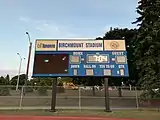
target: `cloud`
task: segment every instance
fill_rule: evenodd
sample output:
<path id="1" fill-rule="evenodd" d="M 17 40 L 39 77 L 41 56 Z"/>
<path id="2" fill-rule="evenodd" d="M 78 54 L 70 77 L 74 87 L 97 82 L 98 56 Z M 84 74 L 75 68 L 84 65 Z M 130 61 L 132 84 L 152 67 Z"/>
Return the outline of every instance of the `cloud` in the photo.
<path id="1" fill-rule="evenodd" d="M 54 32 L 56 32 L 54 31 L 59 32 L 60 29 L 62 29 L 62 27 L 52 23 L 49 24 L 44 22 L 45 23 L 42 22 L 36 25 L 36 29 L 41 31 L 48 32 L 52 31 Z M 40 22 L 40 21 L 39 20 L 39 22 Z"/>
<path id="2" fill-rule="evenodd" d="M 24 17 L 20 17 L 20 21 L 27 22 L 31 21 L 30 20 L 29 18 Z"/>
<path id="3" fill-rule="evenodd" d="M 45 29 L 38 27 L 36 29 L 41 31 L 45 31 L 43 30 Z"/>
<path id="4" fill-rule="evenodd" d="M 19 20 L 27 24 L 27 27 L 34 32 L 37 32 L 35 33 L 39 35 L 35 35 L 37 36 L 45 38 L 47 37 L 48 38 L 68 38 L 73 37 L 71 38 L 78 37 L 77 33 L 76 35 L 72 30 L 71 32 L 72 26 L 68 25 L 57 24 L 57 22 L 56 21 L 42 20 L 38 20 L 26 17 L 20 17 Z"/>

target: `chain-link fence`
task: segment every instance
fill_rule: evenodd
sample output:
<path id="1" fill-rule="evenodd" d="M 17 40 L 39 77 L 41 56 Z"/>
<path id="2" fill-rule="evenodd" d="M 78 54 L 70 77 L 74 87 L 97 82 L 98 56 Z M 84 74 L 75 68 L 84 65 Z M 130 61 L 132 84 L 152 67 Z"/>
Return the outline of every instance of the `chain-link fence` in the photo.
<path id="1" fill-rule="evenodd" d="M 52 87 L 44 86 L 27 86 L 25 89 L 26 93 L 24 95 L 24 87 L 19 87 L 18 91 L 16 91 L 16 87 L 14 86 L 0 86 L 0 109 L 15 108 L 20 109 L 18 108 L 41 109 L 46 109 L 50 108 L 51 104 L 52 92 Z M 91 87 L 93 86 L 86 86 L 66 88 L 65 88 L 61 86 L 57 87 L 57 93 L 56 108 L 60 108 L 64 109 L 68 108 L 69 109 L 104 109 L 105 107 L 104 87 L 97 86 Z M 140 96 L 142 92 L 141 90 L 137 89 L 137 87 L 118 87 L 114 86 L 116 87 L 109 87 L 109 93 L 110 105 L 111 109 L 129 109 L 144 108 L 153 107 L 151 108 L 158 107 L 160 104 L 160 99 L 152 103 L 153 102 L 141 102 L 140 97 Z"/>

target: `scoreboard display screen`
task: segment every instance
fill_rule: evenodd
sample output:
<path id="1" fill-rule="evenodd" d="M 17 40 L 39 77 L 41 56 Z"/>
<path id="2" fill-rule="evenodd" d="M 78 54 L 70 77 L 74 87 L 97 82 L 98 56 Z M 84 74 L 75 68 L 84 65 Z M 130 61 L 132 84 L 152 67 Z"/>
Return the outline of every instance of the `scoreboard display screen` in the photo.
<path id="1" fill-rule="evenodd" d="M 66 76 L 70 77 L 75 76 L 102 76 L 100 77 L 107 76 L 120 77 L 124 76 L 125 77 L 129 76 L 128 70 L 127 57 L 127 53 L 124 46 L 124 40 L 118 40 L 120 41 L 112 40 L 111 41 L 105 40 L 108 42 L 106 43 L 102 40 L 88 40 L 84 41 L 80 40 L 67 40 L 69 41 L 63 40 L 37 40 L 36 43 L 35 59 L 34 60 L 33 73 L 32 77 L 57 77 Z M 110 46 L 107 45 L 110 44 Z"/>
<path id="2" fill-rule="evenodd" d="M 109 56 L 106 54 L 96 55 L 98 54 L 88 54 L 87 57 L 87 63 L 108 63 L 109 61 Z"/>
<path id="3" fill-rule="evenodd" d="M 68 64 L 69 55 L 67 54 L 48 54 L 50 55 L 46 54 L 36 54 L 35 57 L 35 61 L 33 74 L 68 74 L 68 68 L 69 62 Z M 60 65 L 62 66 L 59 66 Z M 52 66 L 54 67 L 51 67 Z"/>

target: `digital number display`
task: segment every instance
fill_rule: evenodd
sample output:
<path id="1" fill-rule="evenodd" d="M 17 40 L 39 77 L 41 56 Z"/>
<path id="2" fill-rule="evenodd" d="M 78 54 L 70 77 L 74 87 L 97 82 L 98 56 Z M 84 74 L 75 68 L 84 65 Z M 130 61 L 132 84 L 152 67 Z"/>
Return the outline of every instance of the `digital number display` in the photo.
<path id="1" fill-rule="evenodd" d="M 104 75 L 107 76 L 111 76 L 112 72 L 111 74 L 111 69 L 105 69 L 104 71 Z"/>
<path id="2" fill-rule="evenodd" d="M 70 55 L 70 63 L 75 64 L 81 63 L 80 62 L 80 56 L 78 55 Z"/>
<path id="3" fill-rule="evenodd" d="M 120 75 L 124 76 L 124 69 L 120 69 Z"/>
<path id="4" fill-rule="evenodd" d="M 116 56 L 116 63 L 126 63 L 127 61 L 126 60 L 126 56 Z"/>
<path id="5" fill-rule="evenodd" d="M 94 75 L 93 69 L 86 69 L 86 75 L 89 75 L 87 76 L 92 75 L 90 76 Z"/>
<path id="6" fill-rule="evenodd" d="M 108 63 L 109 61 L 109 56 L 106 54 L 99 54 L 101 55 L 93 54 L 88 54 L 87 57 L 87 63 Z"/>

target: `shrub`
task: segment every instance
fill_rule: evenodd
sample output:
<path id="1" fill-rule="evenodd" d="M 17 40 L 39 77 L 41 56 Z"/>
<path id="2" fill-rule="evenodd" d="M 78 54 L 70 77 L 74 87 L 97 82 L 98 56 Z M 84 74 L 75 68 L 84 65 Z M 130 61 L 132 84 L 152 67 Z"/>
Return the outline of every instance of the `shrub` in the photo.
<path id="1" fill-rule="evenodd" d="M 142 91 L 144 92 L 140 95 L 141 101 L 153 100 L 160 99 L 160 91 L 159 90 L 157 91 L 149 90 L 151 91 L 145 90 L 147 91 Z"/>
<path id="2" fill-rule="evenodd" d="M 63 86 L 63 83 L 59 82 L 58 85 L 59 86 Z"/>

